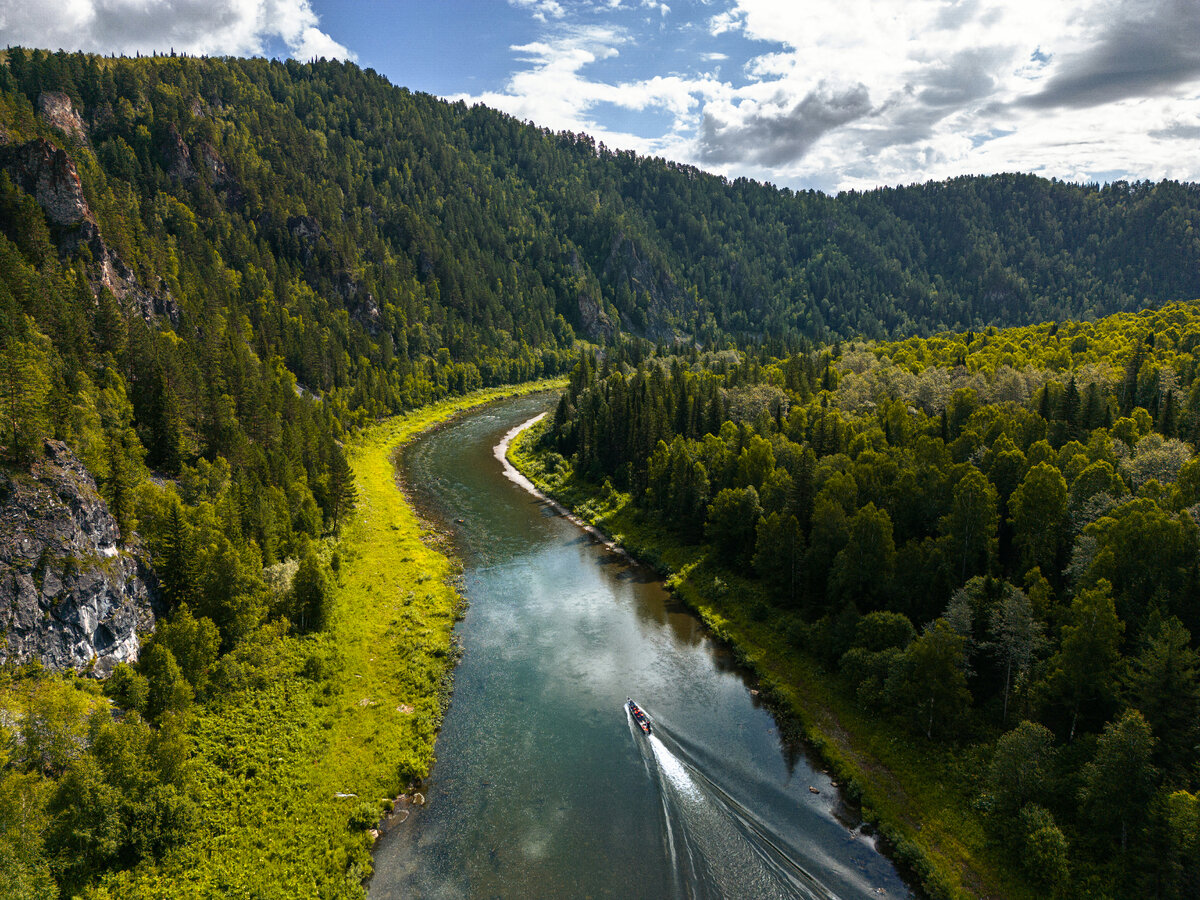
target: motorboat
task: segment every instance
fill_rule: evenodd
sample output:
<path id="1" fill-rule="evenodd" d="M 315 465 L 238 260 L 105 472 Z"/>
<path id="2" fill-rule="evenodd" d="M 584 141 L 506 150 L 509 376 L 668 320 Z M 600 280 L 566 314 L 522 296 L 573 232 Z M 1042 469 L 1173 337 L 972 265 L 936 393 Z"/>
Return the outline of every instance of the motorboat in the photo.
<path id="1" fill-rule="evenodd" d="M 626 706 L 631 716 L 645 734 L 649 735 L 652 731 L 651 721 L 644 711 L 630 698 L 627 698 Z"/>

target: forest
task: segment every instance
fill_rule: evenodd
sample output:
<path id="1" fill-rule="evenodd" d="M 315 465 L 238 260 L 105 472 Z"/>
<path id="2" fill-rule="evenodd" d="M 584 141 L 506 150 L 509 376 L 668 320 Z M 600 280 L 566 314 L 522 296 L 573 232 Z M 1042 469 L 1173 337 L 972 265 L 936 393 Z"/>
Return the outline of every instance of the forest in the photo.
<path id="1" fill-rule="evenodd" d="M 1194 691 L 1196 558 L 1197 398 L 1192 308 L 1162 305 L 1200 295 L 1200 188 L 1175 182 L 1078 185 L 1013 174 L 830 196 L 728 179 L 403 89 L 354 64 L 161 56 L 133 59 L 11 48 L 0 54 L 0 453 L 4 477 L 24 478 L 39 463 L 45 438 L 63 440 L 91 474 L 122 535 L 120 553 L 143 556 L 154 577 L 159 626 L 135 666 L 120 666 L 105 683 L 8 664 L 0 689 L 20 710 L 0 713 L 0 878 L 31 897 L 136 895 L 126 879 L 147 878 L 200 828 L 229 825 L 213 787 L 262 774 L 229 756 L 226 746 L 296 734 L 329 716 L 341 664 L 327 637 L 341 563 L 336 544 L 359 499 L 348 447 L 379 420 L 486 389 L 573 374 L 552 435 L 562 468 L 634 496 L 638 506 L 734 565 L 751 565 L 764 585 L 756 616 L 785 618 L 797 648 L 855 676 L 864 704 L 883 710 L 902 700 L 926 740 L 1018 733 L 1045 751 L 1045 784 L 1012 789 L 999 775 L 986 800 L 1060 868 L 1105 858 L 1107 844 L 1079 836 L 1079 816 L 1106 816 L 1107 838 L 1155 840 L 1178 864 L 1149 873 L 1117 853 L 1120 877 L 1194 886 L 1195 804 L 1186 703 L 1162 703 L 1163 678 Z M 1144 781 L 1120 811 L 1078 806 L 1085 773 L 1130 765 L 1092 751 L 1132 736 L 1142 741 Z M 368 807 L 334 817 L 356 837 L 327 849 L 304 876 L 353 897 L 369 864 L 358 835 L 380 812 Z M 431 707 L 412 740 L 433 741 L 444 649 L 413 664 Z M 416 753 L 403 778 L 429 764 Z"/>
<path id="2" fill-rule="evenodd" d="M 971 753 L 981 770 L 967 779 L 976 811 L 1000 851 L 1042 896 L 1134 896 L 1188 897 L 1200 887 L 1197 746 L 1200 739 L 1200 462 L 1195 451 L 1200 434 L 1200 305 L 1190 302 L 1140 314 L 875 343 L 843 342 L 777 358 L 761 351 L 700 353 L 640 360 L 582 357 L 540 443 L 540 467 L 551 488 L 575 484 L 599 504 L 622 498 L 644 522 L 694 550 L 726 586 L 728 604 L 776 632 L 839 679 L 863 710 L 896 723 L 918 740 Z"/>

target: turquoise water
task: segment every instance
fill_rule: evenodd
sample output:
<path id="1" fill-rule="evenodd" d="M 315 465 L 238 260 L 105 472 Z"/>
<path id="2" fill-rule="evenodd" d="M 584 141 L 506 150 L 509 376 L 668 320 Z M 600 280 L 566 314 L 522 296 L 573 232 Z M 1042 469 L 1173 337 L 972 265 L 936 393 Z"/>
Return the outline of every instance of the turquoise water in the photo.
<path id="1" fill-rule="evenodd" d="M 810 766 L 801 749 L 781 742 L 773 716 L 758 704 L 743 673 L 709 640 L 697 619 L 675 603 L 652 573 L 608 549 L 507 478 L 492 450 L 510 429 L 550 406 L 546 398 L 523 398 L 473 413 L 423 437 L 407 450 L 402 466 L 410 494 L 428 517 L 451 531 L 465 567 L 462 588 L 471 605 L 459 631 L 465 653 L 456 673 L 454 699 L 437 744 L 438 763 L 423 788 L 427 803 L 385 834 L 377 851 L 370 898 L 841 897 L 911 896 L 893 868 L 859 829 L 827 777 Z M 636 728 L 623 706 L 632 695 L 655 723 L 649 739 Z"/>

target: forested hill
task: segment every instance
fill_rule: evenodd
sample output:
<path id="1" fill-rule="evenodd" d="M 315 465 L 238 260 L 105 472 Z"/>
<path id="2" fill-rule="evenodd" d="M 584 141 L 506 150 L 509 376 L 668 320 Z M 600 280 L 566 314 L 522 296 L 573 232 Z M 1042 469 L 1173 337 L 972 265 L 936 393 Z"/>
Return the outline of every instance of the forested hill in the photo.
<path id="1" fill-rule="evenodd" d="M 126 59 L 11 49 L 0 55 L 0 316 L 7 412 L 0 435 L 4 458 L 21 463 L 48 434 L 67 441 L 93 474 L 123 528 L 132 523 L 131 490 L 151 469 L 172 477 L 200 461 L 229 463 L 244 537 L 253 539 L 267 563 L 294 550 L 295 534 L 315 534 L 337 521 L 341 430 L 376 417 L 471 389 L 563 373 L 575 360 L 577 334 L 608 344 L 636 335 L 662 343 L 813 339 L 910 333 L 1089 316 L 1200 295 L 1200 186 L 1174 183 L 1090 187 L 1003 175 L 834 197 L 707 175 L 689 167 L 608 150 L 582 135 L 554 134 L 482 107 L 470 108 L 392 86 L 378 74 L 341 63 L 163 57 Z"/>
<path id="2" fill-rule="evenodd" d="M 478 366 L 483 383 L 510 376 L 511 358 L 570 344 L 572 328 L 603 340 L 619 329 L 660 339 L 799 334 L 815 338 L 896 335 L 1107 314 L 1200 295 L 1200 188 L 1174 182 L 1080 186 L 1013 174 L 833 196 L 705 175 L 694 168 L 607 149 L 585 135 L 553 134 L 494 111 L 412 93 L 354 65 L 165 57 L 132 60 L 14 50 L 0 71 L 6 168 L 16 183 L 29 178 L 28 141 L 40 137 L 65 150 L 77 170 L 104 243 L 149 287 L 161 277 L 185 315 L 197 315 L 196 285 L 205 284 L 205 304 L 246 314 L 260 344 L 275 344 L 302 382 L 317 388 L 356 383 L 364 359 L 390 382 L 363 388 L 385 400 L 418 398 L 421 375 L 406 364 L 447 348 L 451 360 Z M 281 309 L 310 328 L 280 320 Z"/>

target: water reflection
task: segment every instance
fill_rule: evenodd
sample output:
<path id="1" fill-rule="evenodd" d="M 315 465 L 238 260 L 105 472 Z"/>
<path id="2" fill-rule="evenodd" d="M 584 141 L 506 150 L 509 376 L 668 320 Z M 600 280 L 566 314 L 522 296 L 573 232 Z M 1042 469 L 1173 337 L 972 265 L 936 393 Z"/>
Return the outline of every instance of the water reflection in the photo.
<path id="1" fill-rule="evenodd" d="M 461 584 L 472 605 L 459 631 L 466 653 L 457 673 L 455 696 L 436 749 L 440 760 L 423 790 L 429 803 L 387 834 L 378 850 L 371 897 L 866 897 L 907 895 L 893 869 L 845 816 L 828 778 L 811 767 L 797 746 L 783 741 L 728 651 L 714 644 L 650 571 L 580 534 L 577 528 L 504 478 L 490 450 L 507 430 L 549 404 L 527 398 L 463 420 L 422 439 L 404 456 L 407 480 L 426 515 L 454 525 L 454 541 L 465 563 Z M 626 728 L 623 700 L 632 693 L 656 720 L 659 751 Z"/>

